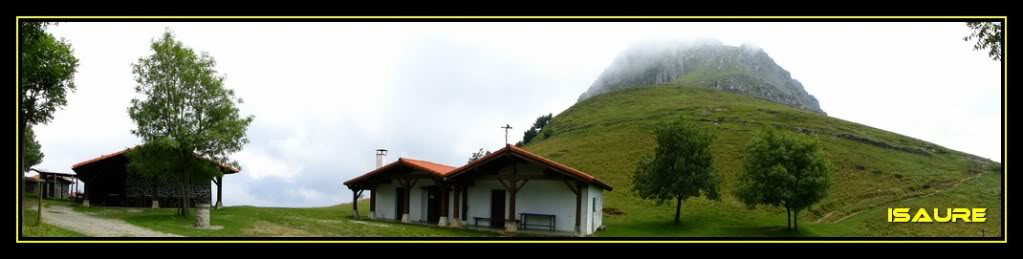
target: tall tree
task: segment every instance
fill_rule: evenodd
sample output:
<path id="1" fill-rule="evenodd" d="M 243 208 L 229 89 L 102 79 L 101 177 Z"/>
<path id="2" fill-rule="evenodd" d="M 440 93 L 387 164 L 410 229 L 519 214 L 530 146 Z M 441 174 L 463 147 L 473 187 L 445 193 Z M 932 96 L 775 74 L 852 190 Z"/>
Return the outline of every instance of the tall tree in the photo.
<path id="1" fill-rule="evenodd" d="M 129 152 L 129 168 L 133 172 L 158 179 L 175 181 L 179 187 L 182 201 L 179 213 L 186 216 L 189 212 L 189 198 L 193 183 L 209 182 L 212 178 L 222 175 L 218 164 L 230 164 L 237 167 L 237 163 L 228 158 L 229 154 L 239 151 L 248 141 L 245 130 L 252 122 L 253 116 L 240 116 L 236 103 L 243 103 L 242 99 L 234 97 L 234 91 L 224 87 L 224 78 L 216 73 L 214 59 L 206 53 L 198 54 L 175 39 L 171 32 L 167 31 L 151 44 L 152 54 L 141 58 L 132 65 L 136 85 L 135 90 L 140 96 L 132 100 L 128 112 L 130 117 L 138 126 L 131 132 L 142 138 L 145 143 Z"/>
<path id="2" fill-rule="evenodd" d="M 743 168 L 739 174 L 736 195 L 741 201 L 752 209 L 759 204 L 784 207 L 787 213 L 787 228 L 798 230 L 798 213 L 821 200 L 827 195 L 830 185 L 829 166 L 816 141 L 806 139 L 795 135 L 778 132 L 772 129 L 764 129 L 746 148 L 746 156 Z"/>
<path id="3" fill-rule="evenodd" d="M 1003 33 L 1003 26 L 1002 22 L 967 22 L 966 25 L 974 31 L 968 36 L 964 37 L 963 41 L 969 41 L 975 38 L 977 41 L 974 46 L 974 50 L 982 50 L 987 49 L 989 55 L 993 60 L 1000 61 L 1002 60 Z"/>
<path id="4" fill-rule="evenodd" d="M 680 223 L 681 210 L 684 200 L 704 194 L 711 200 L 719 200 L 719 191 L 720 178 L 712 166 L 713 160 L 710 147 L 714 137 L 711 133 L 679 117 L 677 120 L 658 126 L 655 130 L 657 146 L 654 151 L 654 156 L 641 159 L 638 163 L 632 179 L 633 189 L 641 198 L 656 200 L 659 205 L 669 200 L 676 200 L 676 207 L 674 220 L 676 224 Z"/>
<path id="5" fill-rule="evenodd" d="M 26 152 L 26 134 L 29 126 L 48 123 L 53 117 L 54 112 L 66 105 L 66 94 L 75 90 L 73 79 L 78 65 L 78 60 L 73 54 L 71 46 L 63 40 L 59 40 L 44 30 L 50 23 L 28 22 L 22 22 L 18 25 L 19 41 L 19 59 L 18 78 L 19 88 L 18 133 L 20 161 L 19 175 L 22 180 L 21 186 L 25 186 L 24 175 L 28 168 L 27 163 L 29 158 Z"/>

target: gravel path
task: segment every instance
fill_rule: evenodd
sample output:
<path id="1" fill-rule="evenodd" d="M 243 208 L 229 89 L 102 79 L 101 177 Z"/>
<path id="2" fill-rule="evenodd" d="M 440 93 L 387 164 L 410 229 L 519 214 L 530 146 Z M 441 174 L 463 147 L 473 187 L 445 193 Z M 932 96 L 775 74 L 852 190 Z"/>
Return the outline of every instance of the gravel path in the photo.
<path id="1" fill-rule="evenodd" d="M 81 233 L 88 236 L 103 237 L 182 237 L 178 235 L 160 232 L 129 224 L 123 220 L 102 218 L 89 215 L 74 211 L 71 207 L 58 205 L 52 205 L 48 207 L 44 207 L 43 222 L 63 228 Z"/>

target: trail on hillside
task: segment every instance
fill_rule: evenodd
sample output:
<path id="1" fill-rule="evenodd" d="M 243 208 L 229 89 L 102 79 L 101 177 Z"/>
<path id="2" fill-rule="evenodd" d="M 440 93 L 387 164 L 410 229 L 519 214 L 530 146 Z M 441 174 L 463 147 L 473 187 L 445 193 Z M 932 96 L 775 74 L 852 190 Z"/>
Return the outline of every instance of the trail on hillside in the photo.
<path id="1" fill-rule="evenodd" d="M 839 223 L 846 219 L 856 215 L 864 211 L 880 207 L 899 202 L 910 201 L 919 198 L 924 198 L 932 196 L 937 194 L 942 193 L 958 188 L 961 184 L 974 179 L 978 178 L 985 173 L 979 173 L 974 175 L 966 177 L 960 180 L 954 184 L 946 188 L 936 189 L 928 194 L 922 195 L 918 195 L 919 193 L 913 193 L 906 195 L 910 197 L 887 202 L 874 206 L 866 207 L 855 211 L 831 223 Z M 814 222 L 819 223 L 833 214 L 836 211 L 832 211 L 823 217 Z"/>
<path id="2" fill-rule="evenodd" d="M 60 205 L 52 205 L 42 208 L 44 212 L 42 218 L 43 222 L 49 224 L 65 229 L 75 231 L 88 236 L 99 237 L 182 237 L 178 235 L 160 232 L 130 224 L 122 220 L 101 218 L 74 211 L 71 207 Z M 35 210 L 35 205 L 30 208 Z"/>

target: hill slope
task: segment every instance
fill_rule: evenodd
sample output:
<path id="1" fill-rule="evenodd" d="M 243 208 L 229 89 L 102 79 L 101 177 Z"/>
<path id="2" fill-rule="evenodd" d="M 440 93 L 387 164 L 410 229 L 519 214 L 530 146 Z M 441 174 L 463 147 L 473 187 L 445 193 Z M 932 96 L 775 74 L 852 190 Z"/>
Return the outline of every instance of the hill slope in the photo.
<path id="1" fill-rule="evenodd" d="M 529 150 L 595 175 L 615 186 L 615 191 L 605 194 L 605 223 L 610 228 L 599 235 L 612 236 L 766 236 L 789 235 L 834 236 L 989 236 L 1000 234 L 1001 178 L 997 163 L 916 139 L 768 101 L 710 89 L 661 85 L 615 91 L 583 100 L 555 117 L 539 135 L 525 147 Z M 785 223 L 784 209 L 765 207 L 749 210 L 732 196 L 736 174 L 742 164 L 742 149 L 760 127 L 776 127 L 816 137 L 833 166 L 831 194 L 822 202 L 800 215 L 801 234 L 782 232 Z M 724 196 L 721 201 L 710 201 L 700 198 L 687 201 L 683 209 L 682 226 L 671 225 L 672 204 L 658 205 L 638 198 L 632 191 L 630 179 L 638 158 L 652 153 L 655 146 L 652 130 L 654 126 L 681 114 L 717 134 L 712 148 L 715 158 L 715 168 L 722 175 Z M 988 207 L 988 223 L 925 224 L 891 224 L 886 222 L 887 207 Z"/>

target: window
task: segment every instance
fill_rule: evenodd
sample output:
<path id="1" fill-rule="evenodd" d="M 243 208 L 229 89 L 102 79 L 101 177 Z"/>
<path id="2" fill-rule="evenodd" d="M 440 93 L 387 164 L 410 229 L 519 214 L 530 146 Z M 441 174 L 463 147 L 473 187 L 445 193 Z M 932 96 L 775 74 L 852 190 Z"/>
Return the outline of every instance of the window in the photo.
<path id="1" fill-rule="evenodd" d="M 592 210 L 593 212 L 597 212 L 598 210 L 597 205 L 597 201 L 596 197 L 593 197 L 592 200 Z"/>

